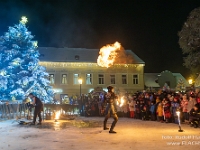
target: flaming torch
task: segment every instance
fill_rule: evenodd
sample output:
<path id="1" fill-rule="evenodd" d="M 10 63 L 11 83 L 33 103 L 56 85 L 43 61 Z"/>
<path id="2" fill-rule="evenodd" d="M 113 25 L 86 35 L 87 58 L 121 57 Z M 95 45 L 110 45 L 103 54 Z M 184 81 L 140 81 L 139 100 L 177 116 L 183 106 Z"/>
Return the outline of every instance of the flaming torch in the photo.
<path id="1" fill-rule="evenodd" d="M 119 105 L 119 107 L 122 107 L 124 103 L 124 97 L 121 97 L 121 99 L 117 101 L 117 105 Z"/>

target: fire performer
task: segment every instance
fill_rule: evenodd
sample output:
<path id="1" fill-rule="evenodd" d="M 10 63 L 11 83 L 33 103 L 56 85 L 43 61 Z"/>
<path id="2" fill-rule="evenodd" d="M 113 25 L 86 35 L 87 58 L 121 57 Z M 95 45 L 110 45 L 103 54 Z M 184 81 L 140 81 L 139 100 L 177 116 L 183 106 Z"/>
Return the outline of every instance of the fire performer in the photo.
<path id="1" fill-rule="evenodd" d="M 114 88 L 112 86 L 108 86 L 107 88 L 108 90 L 107 94 L 105 96 L 105 102 L 107 103 L 105 115 L 104 124 L 104 128 L 102 129 L 107 130 L 108 130 L 109 128 L 106 127 L 108 126 L 106 126 L 108 118 L 110 118 L 112 116 L 114 120 L 112 123 L 110 130 L 109 131 L 109 133 L 117 133 L 113 130 L 118 120 L 118 118 L 117 113 L 115 99 L 116 101 L 117 97 L 114 92 Z"/>
<path id="2" fill-rule="evenodd" d="M 32 93 L 30 93 L 29 96 L 33 101 L 33 106 L 35 107 L 34 112 L 33 123 L 32 121 L 31 125 L 35 125 L 37 115 L 39 117 L 39 121 L 38 125 L 41 125 L 42 119 L 41 115 L 41 111 L 43 111 L 43 105 L 40 99 L 37 97 Z"/>

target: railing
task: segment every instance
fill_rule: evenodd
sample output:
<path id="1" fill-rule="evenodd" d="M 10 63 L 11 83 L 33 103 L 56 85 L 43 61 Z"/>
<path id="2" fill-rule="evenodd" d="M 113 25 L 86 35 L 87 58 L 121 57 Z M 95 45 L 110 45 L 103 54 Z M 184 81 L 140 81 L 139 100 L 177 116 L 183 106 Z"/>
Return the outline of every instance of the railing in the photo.
<path id="1" fill-rule="evenodd" d="M 12 103 L 8 102 L 10 103 L 4 103 L 0 104 L 0 120 L 11 119 L 19 119 L 24 118 L 31 119 L 33 116 L 33 108 L 32 110 L 27 107 L 29 106 L 25 103 Z M 73 115 L 78 113 L 78 105 L 60 104 L 44 104 L 44 109 L 42 113 L 43 120 L 48 118 L 45 117 L 47 116 L 46 114 L 52 113 L 56 111 L 62 110 L 63 111 L 67 114 L 69 115 Z"/>

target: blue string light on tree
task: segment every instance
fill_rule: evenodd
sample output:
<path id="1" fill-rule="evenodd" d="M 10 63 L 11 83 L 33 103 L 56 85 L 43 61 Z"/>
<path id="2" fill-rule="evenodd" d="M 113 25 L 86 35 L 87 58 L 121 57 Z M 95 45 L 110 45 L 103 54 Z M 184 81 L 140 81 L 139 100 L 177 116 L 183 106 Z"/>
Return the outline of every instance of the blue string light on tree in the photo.
<path id="1" fill-rule="evenodd" d="M 45 99 L 45 101 L 49 101 L 53 100 L 53 91 L 51 86 L 50 88 L 49 82 L 46 78 L 48 77 L 48 73 L 46 71 L 43 67 L 39 65 L 39 59 L 38 42 L 33 40 L 33 36 L 30 31 L 26 28 L 26 24 L 28 20 L 24 15 L 19 22 L 20 23 L 8 28 L 8 31 L 4 35 L 0 37 L 0 67 L 0 92 L 3 93 L 0 97 L 0 99 L 9 100 L 20 100 L 24 99 L 26 95 L 27 95 L 31 92 L 35 93 L 35 95 L 42 99 Z M 44 87 L 49 86 L 49 87 L 48 90 Z"/>

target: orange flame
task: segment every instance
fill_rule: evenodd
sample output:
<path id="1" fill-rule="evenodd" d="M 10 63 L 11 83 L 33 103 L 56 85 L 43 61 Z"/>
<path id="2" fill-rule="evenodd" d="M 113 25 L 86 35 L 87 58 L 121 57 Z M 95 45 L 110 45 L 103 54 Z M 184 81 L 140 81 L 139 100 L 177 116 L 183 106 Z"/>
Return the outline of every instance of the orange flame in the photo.
<path id="1" fill-rule="evenodd" d="M 109 44 L 105 46 L 104 46 L 100 49 L 99 56 L 97 60 L 97 64 L 102 67 L 107 67 L 108 69 L 108 67 L 112 66 L 115 61 L 117 54 L 117 50 L 118 52 L 121 48 L 121 44 L 118 42 L 113 43 L 115 44 Z"/>
<path id="2" fill-rule="evenodd" d="M 60 115 L 60 111 L 57 111 L 55 114 L 55 119 L 59 119 Z"/>
<path id="3" fill-rule="evenodd" d="M 125 101 L 123 96 L 122 98 L 121 96 L 121 98 L 118 102 L 117 100 L 117 106 L 118 104 L 120 108 L 121 107 L 123 106 Z"/>

